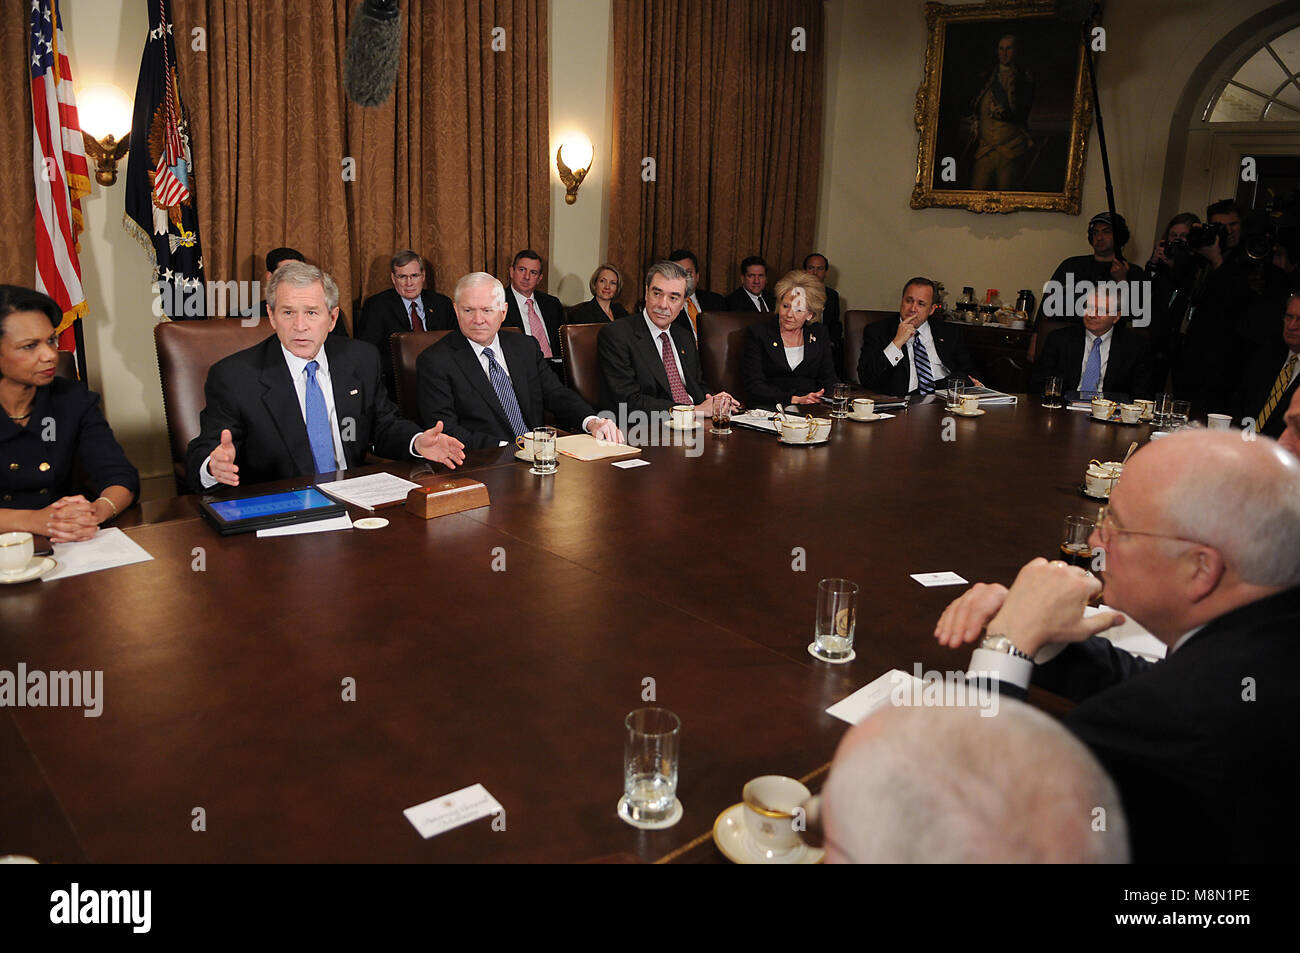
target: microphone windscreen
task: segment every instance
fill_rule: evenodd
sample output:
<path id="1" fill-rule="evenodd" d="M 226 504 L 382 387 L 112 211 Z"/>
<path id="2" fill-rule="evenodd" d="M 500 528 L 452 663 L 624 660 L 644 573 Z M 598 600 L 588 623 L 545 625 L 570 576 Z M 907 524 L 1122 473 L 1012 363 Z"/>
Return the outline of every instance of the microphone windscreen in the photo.
<path id="1" fill-rule="evenodd" d="M 400 14 L 381 18 L 372 15 L 368 2 L 362 5 L 349 33 L 344 82 L 348 99 L 361 106 L 378 106 L 387 100 L 395 85 L 399 61 L 402 31 Z"/>

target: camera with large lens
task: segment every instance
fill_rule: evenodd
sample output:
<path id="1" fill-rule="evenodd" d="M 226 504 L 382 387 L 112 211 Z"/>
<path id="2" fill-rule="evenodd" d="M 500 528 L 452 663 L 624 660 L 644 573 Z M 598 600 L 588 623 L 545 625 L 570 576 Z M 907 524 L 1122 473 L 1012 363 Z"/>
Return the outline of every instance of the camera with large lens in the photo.
<path id="1" fill-rule="evenodd" d="M 1221 241 L 1221 246 L 1226 246 L 1227 230 L 1225 225 L 1221 223 L 1199 223 L 1193 225 L 1189 231 L 1186 241 L 1189 247 L 1195 249 L 1209 247 L 1217 241 Z"/>

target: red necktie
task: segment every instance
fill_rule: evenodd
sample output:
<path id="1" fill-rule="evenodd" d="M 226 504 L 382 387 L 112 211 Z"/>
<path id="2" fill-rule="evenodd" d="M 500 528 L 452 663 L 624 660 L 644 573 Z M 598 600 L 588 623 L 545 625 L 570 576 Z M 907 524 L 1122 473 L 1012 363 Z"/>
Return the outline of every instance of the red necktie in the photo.
<path id="1" fill-rule="evenodd" d="M 552 354 L 546 331 L 534 307 L 533 298 L 526 299 L 530 332 L 537 340 L 545 357 L 551 358 Z"/>
<path id="2" fill-rule="evenodd" d="M 694 404 L 679 375 L 674 357 L 669 335 L 667 332 L 661 332 L 660 336 L 661 344 L 661 355 L 670 387 L 671 395 L 674 402 L 678 404 Z"/>
<path id="3" fill-rule="evenodd" d="M 410 314 L 412 331 L 421 331 L 425 330 L 423 323 L 420 318 L 417 309 L 416 303 L 413 299 L 410 303 Z"/>

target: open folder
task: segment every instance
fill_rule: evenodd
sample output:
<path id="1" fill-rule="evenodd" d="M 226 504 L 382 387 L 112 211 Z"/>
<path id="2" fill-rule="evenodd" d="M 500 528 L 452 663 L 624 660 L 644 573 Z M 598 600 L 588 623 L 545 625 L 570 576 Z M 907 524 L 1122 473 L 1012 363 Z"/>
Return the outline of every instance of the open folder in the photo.
<path id="1" fill-rule="evenodd" d="M 600 441 L 590 434 L 576 434 L 559 438 L 556 442 L 557 452 L 579 460 L 588 461 L 608 459 L 612 460 L 639 455 L 642 452 L 640 448 Z"/>

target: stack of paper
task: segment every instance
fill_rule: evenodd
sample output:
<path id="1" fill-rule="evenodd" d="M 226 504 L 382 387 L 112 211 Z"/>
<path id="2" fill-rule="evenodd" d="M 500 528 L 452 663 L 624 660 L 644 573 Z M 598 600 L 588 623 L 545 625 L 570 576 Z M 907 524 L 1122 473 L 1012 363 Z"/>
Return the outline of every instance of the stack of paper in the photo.
<path id="1" fill-rule="evenodd" d="M 418 488 L 420 484 L 384 472 L 319 484 L 317 488 L 338 501 L 372 511 L 376 508 L 404 503 L 410 490 Z"/>

